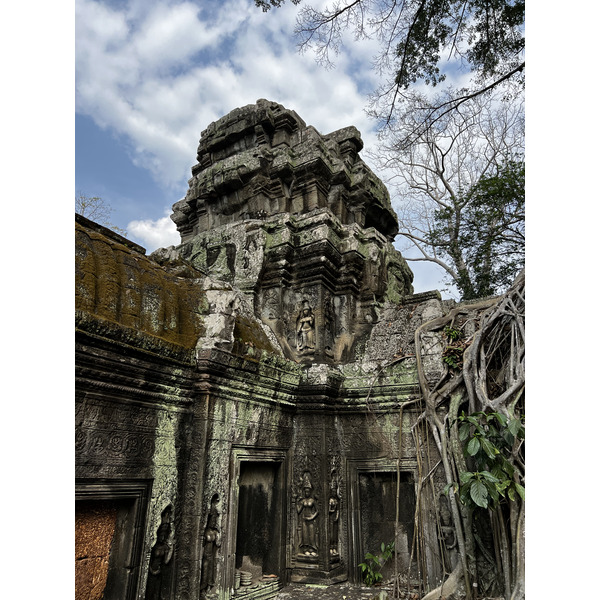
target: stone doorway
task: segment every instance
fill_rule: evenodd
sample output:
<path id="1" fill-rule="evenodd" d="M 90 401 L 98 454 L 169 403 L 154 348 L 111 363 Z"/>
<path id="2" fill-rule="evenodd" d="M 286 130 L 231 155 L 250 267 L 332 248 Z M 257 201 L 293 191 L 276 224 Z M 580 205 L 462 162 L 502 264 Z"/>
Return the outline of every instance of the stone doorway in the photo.
<path id="1" fill-rule="evenodd" d="M 75 600 L 99 600 L 103 598 L 107 580 L 109 566 L 110 552 L 114 536 L 119 507 L 117 502 L 111 501 L 85 501 L 76 503 L 75 522 Z"/>
<path id="2" fill-rule="evenodd" d="M 235 562 L 233 572 L 233 588 L 237 594 L 243 594 L 245 598 L 265 598 L 274 597 L 285 582 L 285 530 L 284 526 L 286 514 L 284 505 L 285 463 L 283 456 L 269 453 L 262 456 L 259 451 L 248 454 L 244 453 L 236 455 L 237 486 L 233 492 L 235 523 L 230 524 L 235 534 L 231 543 L 235 550 Z"/>
<path id="3" fill-rule="evenodd" d="M 395 542 L 395 552 L 397 556 L 399 572 L 406 573 L 411 563 L 410 558 L 412 543 L 414 535 L 415 487 L 413 473 L 401 471 L 399 485 L 396 472 L 364 472 L 359 474 L 360 533 L 361 547 L 360 553 L 364 557 L 367 552 L 379 554 L 382 543 L 388 544 L 394 541 L 396 510 L 396 496 L 399 500 L 398 507 L 399 530 Z M 395 559 L 390 559 L 381 571 L 384 581 L 392 577 L 395 566 Z"/>
<path id="4" fill-rule="evenodd" d="M 396 556 L 392 556 L 382 571 L 384 581 L 392 576 L 397 558 L 399 573 L 406 574 L 411 566 L 411 574 L 416 564 L 414 556 L 412 563 L 410 557 L 414 534 L 414 518 L 416 503 L 416 486 L 414 474 L 416 467 L 411 460 L 402 460 L 399 470 L 397 464 L 381 459 L 348 460 L 348 475 L 351 493 L 350 497 L 349 532 L 349 554 L 351 562 L 349 572 L 352 582 L 360 585 L 363 581 L 362 571 L 358 565 L 365 560 L 365 553 L 370 552 L 376 555 L 381 552 L 381 544 L 395 543 Z M 399 531 L 394 541 L 397 495 L 399 499 L 398 509 Z"/>
<path id="5" fill-rule="evenodd" d="M 143 533 L 151 484 L 149 481 L 131 481 L 117 482 L 106 480 L 76 480 L 75 526 L 75 600 L 133 600 L 139 588 L 139 580 Z"/>

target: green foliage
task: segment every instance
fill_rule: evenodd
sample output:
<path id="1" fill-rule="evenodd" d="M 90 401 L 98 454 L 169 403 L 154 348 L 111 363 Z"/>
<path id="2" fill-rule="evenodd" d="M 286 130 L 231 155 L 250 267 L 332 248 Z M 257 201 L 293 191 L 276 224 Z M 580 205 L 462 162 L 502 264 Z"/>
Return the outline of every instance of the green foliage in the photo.
<path id="1" fill-rule="evenodd" d="M 367 552 L 365 556 L 365 561 L 358 565 L 362 570 L 365 585 L 372 586 L 380 583 L 383 577 L 381 570 L 386 563 L 394 553 L 394 542 L 386 544 L 382 541 L 380 552 L 377 556 L 370 552 Z"/>
<path id="2" fill-rule="evenodd" d="M 439 65 L 458 59 L 479 76 L 480 84 L 491 78 L 494 84 L 523 71 L 525 0 L 409 0 L 399 3 L 390 3 L 379 0 L 355 0 L 343 3 L 335 2 L 316 8 L 309 3 L 300 12 L 297 29 L 301 45 L 315 46 L 318 55 L 327 54 L 329 49 L 339 53 L 343 35 L 349 29 L 353 29 L 356 39 L 375 37 L 380 40 L 383 48 L 380 60 L 381 64 L 395 62 L 395 84 L 404 89 L 420 81 L 434 86 L 446 79 Z M 265 11 L 282 5 L 286 0 L 255 0 L 255 4 Z M 290 0 L 296 5 L 302 0 Z"/>
<path id="3" fill-rule="evenodd" d="M 462 341 L 463 333 L 461 330 L 446 326 L 443 331 L 446 336 L 451 343 L 446 346 L 442 355 L 442 360 L 451 368 L 457 370 L 462 368 L 465 345 Z"/>
<path id="4" fill-rule="evenodd" d="M 459 482 L 445 486 L 445 494 L 451 489 L 457 492 L 462 503 L 470 507 L 493 508 L 504 499 L 514 501 L 519 497 L 524 499 L 525 491 L 524 486 L 517 480 L 515 467 L 511 461 L 511 453 L 516 441 L 524 440 L 525 433 L 523 418 L 514 418 L 508 419 L 500 413 L 493 412 L 489 413 L 477 412 L 467 416 L 464 412 L 458 418 L 458 437 L 463 444 L 465 456 L 473 468 L 473 471 L 464 471 L 459 474 Z"/>
<path id="5" fill-rule="evenodd" d="M 435 85 L 445 79 L 439 68 L 442 54 L 460 52 L 473 71 L 479 72 L 481 78 L 501 76 L 517 66 L 519 57 L 524 49 L 524 0 L 420 0 L 405 3 L 407 11 L 411 14 L 411 26 L 395 50 L 401 61 L 401 65 L 395 81 L 405 89 L 412 84 L 422 80 L 427 84 Z"/>
<path id="6" fill-rule="evenodd" d="M 498 168 L 496 174 L 481 177 L 478 183 L 445 208 L 435 211 L 433 226 L 429 234 L 428 242 L 439 251 L 440 255 L 448 257 L 457 268 L 458 277 L 455 282 L 465 300 L 490 296 L 506 290 L 524 266 L 525 234 L 525 166 L 523 161 L 509 161 Z"/>
<path id="7" fill-rule="evenodd" d="M 450 326 L 446 326 L 443 331 L 446 336 L 453 342 L 457 341 L 462 338 L 463 335 L 461 330 L 454 328 Z"/>

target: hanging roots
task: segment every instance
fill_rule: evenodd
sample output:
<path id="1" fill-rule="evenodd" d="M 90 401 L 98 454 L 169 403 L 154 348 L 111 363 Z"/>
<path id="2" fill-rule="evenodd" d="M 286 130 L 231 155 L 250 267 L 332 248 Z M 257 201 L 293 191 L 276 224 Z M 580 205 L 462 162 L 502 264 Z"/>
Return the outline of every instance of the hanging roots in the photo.
<path id="1" fill-rule="evenodd" d="M 418 375 L 425 406 L 421 419 L 427 421 L 440 454 L 449 491 L 448 499 L 455 527 L 460 563 L 445 582 L 443 593 L 458 589 L 459 582 L 463 584 L 466 598 L 473 598 L 473 590 L 483 589 L 482 574 L 478 574 L 476 552 L 483 553 L 493 565 L 499 589 L 503 589 L 505 598 L 519 600 L 524 597 L 524 501 L 520 495 L 510 494 L 510 498 L 487 510 L 493 538 L 491 550 L 483 547 L 473 525 L 473 510 L 460 501 L 456 493 L 460 476 L 469 471 L 466 456 L 456 430 L 459 414 L 498 414 L 500 423 L 521 424 L 523 415 L 525 378 L 525 274 L 523 270 L 511 287 L 503 296 L 457 307 L 446 315 L 423 324 L 415 333 L 415 349 Z M 423 362 L 425 353 L 423 336 L 435 333 L 448 342 L 443 354 L 444 372 L 434 381 L 428 381 Z M 507 469 L 512 475 L 515 489 L 524 490 L 524 440 L 515 436 L 514 445 L 506 455 Z M 429 599 L 433 592 L 424 597 Z"/>

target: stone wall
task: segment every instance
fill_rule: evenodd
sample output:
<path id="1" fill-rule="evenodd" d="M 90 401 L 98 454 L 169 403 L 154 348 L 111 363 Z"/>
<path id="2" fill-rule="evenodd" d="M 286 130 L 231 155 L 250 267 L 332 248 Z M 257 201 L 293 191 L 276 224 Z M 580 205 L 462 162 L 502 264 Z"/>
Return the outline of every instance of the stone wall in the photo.
<path id="1" fill-rule="evenodd" d="M 346 580 L 361 583 L 359 564 L 370 546 L 390 529 L 391 490 L 402 489 L 401 524 L 396 541 L 403 570 L 411 567 L 431 587 L 443 577 L 437 542 L 436 496 L 443 485 L 436 469 L 436 448 L 418 421 L 421 410 L 414 355 L 414 330 L 424 321 L 445 313 L 439 293 L 413 294 L 411 271 L 391 242 L 398 228 L 386 189 L 360 159 L 361 136 L 353 126 L 323 136 L 282 105 L 261 100 L 210 125 L 202 135 L 187 198 L 175 204 L 173 216 L 183 243 L 146 256 L 144 249 L 84 218 L 76 219 L 76 468 L 78 501 L 120 503 L 106 574 L 105 598 L 269 598 L 288 581 L 330 584 Z M 432 378 L 440 371 L 441 342 L 432 337 L 425 369 Z M 415 522 L 421 544 L 418 565 L 411 553 Z"/>

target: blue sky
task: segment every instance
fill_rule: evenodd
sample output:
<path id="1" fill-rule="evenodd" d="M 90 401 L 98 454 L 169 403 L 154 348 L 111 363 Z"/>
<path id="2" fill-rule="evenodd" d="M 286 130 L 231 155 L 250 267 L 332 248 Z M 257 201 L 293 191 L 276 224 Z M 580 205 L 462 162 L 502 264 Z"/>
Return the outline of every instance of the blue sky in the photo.
<path id="1" fill-rule="evenodd" d="M 149 250 L 179 243 L 179 237 L 169 217 L 172 204 L 185 195 L 201 131 L 231 110 L 265 97 L 292 109 L 323 134 L 353 124 L 361 131 L 366 150 L 376 148 L 375 123 L 364 114 L 368 97 L 379 81 L 370 64 L 378 48 L 376 41 L 350 42 L 335 60 L 335 68 L 327 69 L 316 62 L 313 53 L 298 53 L 293 33 L 298 8 L 289 2 L 264 14 L 251 0 L 228 0 L 221 2 L 178 0 L 112 2 L 93 0 L 75 0 L 75 170 L 76 190 L 90 196 L 100 196 L 112 206 L 112 223 L 127 231 L 127 236 Z M 415 276 L 415 291 L 441 288 L 442 272 L 434 265 L 411 263 Z"/>

